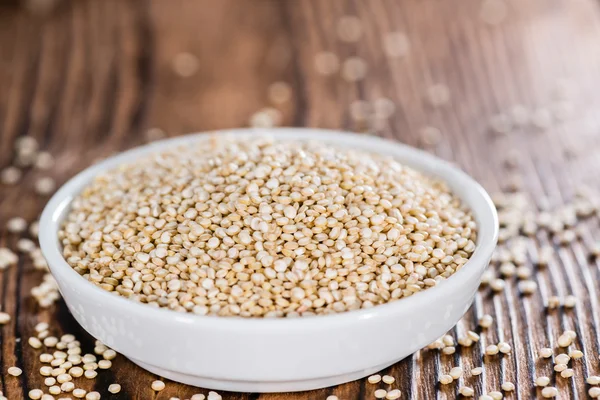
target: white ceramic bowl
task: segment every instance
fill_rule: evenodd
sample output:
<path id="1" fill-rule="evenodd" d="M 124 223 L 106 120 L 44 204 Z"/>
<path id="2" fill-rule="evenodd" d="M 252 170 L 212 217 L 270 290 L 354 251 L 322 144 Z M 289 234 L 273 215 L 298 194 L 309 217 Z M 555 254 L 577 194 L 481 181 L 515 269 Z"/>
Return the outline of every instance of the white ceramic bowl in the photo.
<path id="1" fill-rule="evenodd" d="M 112 157 L 81 172 L 57 191 L 45 208 L 40 223 L 40 245 L 65 301 L 76 320 L 92 335 L 145 369 L 172 380 L 203 387 L 230 391 L 261 392 L 301 391 L 339 384 L 367 376 L 400 360 L 435 340 L 456 324 L 470 306 L 497 240 L 498 224 L 494 206 L 484 189 L 467 175 L 447 162 L 408 146 L 369 136 L 324 130 L 282 128 L 265 130 L 246 129 L 211 133 L 218 134 L 274 135 L 277 140 L 317 139 L 323 142 L 390 155 L 407 165 L 445 180 L 451 188 L 473 211 L 478 227 L 477 247 L 470 260 L 455 274 L 435 287 L 401 300 L 376 307 L 333 315 L 286 319 L 250 319 L 184 314 L 136 303 L 103 290 L 89 282 L 73 270 L 62 257 L 57 232 L 73 198 L 100 172 L 123 163 L 131 163 L 138 157 L 169 147 L 208 140 L 209 134 L 190 135 L 152 143 Z"/>

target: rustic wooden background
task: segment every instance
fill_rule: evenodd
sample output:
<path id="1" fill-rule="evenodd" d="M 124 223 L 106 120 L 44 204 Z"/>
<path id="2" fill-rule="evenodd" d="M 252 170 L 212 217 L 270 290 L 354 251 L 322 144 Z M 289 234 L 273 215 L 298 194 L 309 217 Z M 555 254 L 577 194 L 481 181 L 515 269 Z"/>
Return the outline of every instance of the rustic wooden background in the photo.
<path id="1" fill-rule="evenodd" d="M 305 0 L 207 1 L 66 0 L 49 12 L 30 12 L 13 3 L 0 3 L 0 169 L 12 163 L 14 139 L 26 135 L 34 136 L 58 161 L 50 173 L 60 184 L 95 159 L 152 139 L 160 129 L 170 136 L 196 131 L 245 126 L 253 113 L 270 104 L 266 88 L 275 81 L 286 81 L 293 89 L 291 101 L 276 107 L 283 111 L 283 125 L 364 130 L 351 118 L 349 105 L 356 99 L 372 100 L 386 96 L 396 103 L 396 113 L 385 123 L 366 130 L 419 147 L 423 126 L 436 126 L 444 133 L 441 143 L 428 149 L 462 166 L 491 191 L 500 190 L 510 177 L 503 163 L 509 149 L 521 156 L 519 171 L 534 202 L 550 201 L 554 206 L 569 200 L 578 184 L 598 184 L 600 80 L 600 3 L 596 0 L 505 0 L 506 18 L 493 25 L 481 19 L 482 0 Z M 550 364 L 536 361 L 538 348 L 551 344 L 562 330 L 572 328 L 579 333 L 578 346 L 586 353 L 585 361 L 576 363 L 574 379 L 552 378 L 562 398 L 587 398 L 585 376 L 599 373 L 598 303 L 600 268 L 587 259 L 587 249 L 599 231 L 596 220 L 590 221 L 583 241 L 557 251 L 554 263 L 534 276 L 541 288 L 532 297 L 520 297 L 514 281 L 507 281 L 506 291 L 496 296 L 483 289 L 457 331 L 474 328 L 477 314 L 491 313 L 496 323 L 485 335 L 488 342 L 508 340 L 514 352 L 495 361 L 481 356 L 481 344 L 449 356 L 424 350 L 384 371 L 395 377 L 405 399 L 450 399 L 458 396 L 456 384 L 441 387 L 437 382 L 440 372 L 460 363 L 466 368 L 486 363 L 485 375 L 465 378 L 462 383 L 474 387 L 477 395 L 500 388 L 501 381 L 512 381 L 518 390 L 507 398 L 531 399 L 540 395 L 532 383 L 536 375 L 553 375 Z M 3 309 L 13 315 L 11 323 L 0 328 L 0 388 L 10 400 L 25 398 L 28 389 L 44 388 L 36 352 L 25 343 L 37 321 L 51 320 L 54 333 L 76 333 L 89 349 L 94 341 L 73 320 L 63 303 L 42 311 L 29 296 L 30 289 L 40 283 L 42 273 L 33 269 L 28 258 L 23 256 L 17 266 L 0 273 L 0 299 Z M 154 377 L 120 356 L 112 368 L 84 386 L 100 391 L 104 399 L 170 399 L 208 391 L 170 382 L 158 395 L 149 388 Z M 569 119 L 540 132 L 526 128 L 497 138 L 488 129 L 490 117 L 519 103 L 531 108 L 548 105 L 569 81 L 574 111 Z M 4 230 L 5 221 L 14 215 L 35 221 L 47 199 L 33 193 L 33 181 L 45 173 L 31 170 L 17 187 L 0 186 L 0 246 L 14 247 L 16 239 Z M 374 387 L 363 380 L 317 391 L 294 394 L 222 394 L 224 399 L 264 400 L 307 399 L 323 400 L 333 393 L 343 400 L 372 399 Z M 351 84 L 338 75 L 324 76 L 315 72 L 314 57 L 319 51 L 332 51 L 342 59 L 359 55 L 369 64 L 366 79 Z M 347 14 L 360 17 L 365 34 L 355 43 L 339 42 L 334 31 L 337 19 Z M 407 56 L 390 60 L 382 50 L 382 34 L 393 31 L 405 32 L 411 43 Z M 545 300 L 550 295 L 576 294 L 581 304 L 573 310 L 544 311 Z M 434 108 L 423 98 L 429 86 L 439 83 L 449 86 L 451 99 L 445 106 Z M 173 60 L 184 51 L 198 57 L 198 71 L 185 78 L 173 71 Z M 15 364 L 26 371 L 19 379 L 7 375 L 5 370 Z M 110 395 L 105 388 L 116 381 L 124 388 L 120 395 Z M 539 243 L 548 243 L 548 236 L 539 234 Z"/>

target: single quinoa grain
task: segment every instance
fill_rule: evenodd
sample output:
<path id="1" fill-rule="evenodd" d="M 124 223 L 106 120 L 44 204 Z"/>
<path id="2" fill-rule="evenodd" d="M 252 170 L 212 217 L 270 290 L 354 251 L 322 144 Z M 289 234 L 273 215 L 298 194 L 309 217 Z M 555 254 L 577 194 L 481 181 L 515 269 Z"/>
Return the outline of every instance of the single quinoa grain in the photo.
<path id="1" fill-rule="evenodd" d="M 164 382 L 159 380 L 156 380 L 152 382 L 151 387 L 154 391 L 161 391 L 165 388 L 165 384 Z"/>
<path id="2" fill-rule="evenodd" d="M 338 313 L 372 306 L 404 298 L 436 285 L 450 276 L 465 264 L 475 249 L 476 225 L 471 214 L 442 182 L 425 176 L 391 159 L 360 151 L 339 149 L 310 142 L 279 142 L 266 139 L 215 139 L 196 148 L 160 152 L 98 176 L 72 203 L 72 209 L 59 233 L 65 259 L 81 275 L 103 289 L 140 302 L 177 311 L 224 316 L 259 317 L 280 317 Z"/>
<path id="3" fill-rule="evenodd" d="M 554 387 L 544 387 L 546 388 L 542 389 L 541 393 L 544 398 L 553 398 L 557 396 L 559 392 L 557 391 L 559 390 Z"/>

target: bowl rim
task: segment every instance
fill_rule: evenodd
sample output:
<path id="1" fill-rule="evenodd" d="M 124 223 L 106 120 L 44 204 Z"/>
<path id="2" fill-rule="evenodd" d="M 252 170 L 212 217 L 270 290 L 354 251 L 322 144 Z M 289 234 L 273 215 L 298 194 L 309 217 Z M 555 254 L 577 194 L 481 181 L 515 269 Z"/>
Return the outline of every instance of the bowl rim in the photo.
<path id="1" fill-rule="evenodd" d="M 491 198 L 482 186 L 462 170 L 450 163 L 422 150 L 404 144 L 379 137 L 336 130 L 309 128 L 287 128 L 246 128 L 217 130 L 187 134 L 142 145 L 109 157 L 80 171 L 59 188 L 46 205 L 41 215 L 39 237 L 40 247 L 52 274 L 59 284 L 78 286 L 85 290 L 88 296 L 94 296 L 107 307 L 128 308 L 139 315 L 218 329 L 242 328 L 252 330 L 283 330 L 310 326 L 324 330 L 328 324 L 344 325 L 374 318 L 385 318 L 407 309 L 418 310 L 418 303 L 431 301 L 460 288 L 479 274 L 486 268 L 497 241 L 498 233 L 498 216 Z M 62 214 L 84 187 L 98 174 L 119 165 L 129 163 L 137 157 L 186 144 L 208 140 L 214 135 L 270 136 L 285 140 L 302 141 L 312 140 L 339 145 L 346 148 L 356 148 L 356 144 L 387 146 L 390 154 L 401 152 L 424 164 L 430 162 L 433 170 L 446 170 L 463 190 L 470 192 L 477 198 L 470 203 L 478 202 L 481 208 L 475 209 L 472 204 L 468 204 L 477 222 L 478 234 L 475 251 L 462 268 L 447 279 L 430 288 L 405 298 L 368 308 L 332 314 L 290 318 L 261 318 L 227 317 L 177 312 L 169 309 L 152 307 L 114 294 L 95 285 L 80 275 L 66 262 L 60 250 L 58 234 Z M 447 182 L 445 178 L 411 165 L 422 173 L 435 176 Z M 453 189 L 453 193 L 467 203 L 462 194 Z M 480 221 L 492 222 L 491 226 L 480 226 Z M 368 149 L 369 152 L 380 152 Z"/>

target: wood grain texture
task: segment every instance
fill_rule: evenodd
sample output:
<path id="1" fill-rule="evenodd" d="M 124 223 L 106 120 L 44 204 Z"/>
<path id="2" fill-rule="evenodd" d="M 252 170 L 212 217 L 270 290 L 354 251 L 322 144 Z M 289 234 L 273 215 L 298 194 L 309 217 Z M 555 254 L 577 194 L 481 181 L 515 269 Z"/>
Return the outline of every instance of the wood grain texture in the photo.
<path id="1" fill-rule="evenodd" d="M 482 0 L 296 0 L 218 1 L 66 0 L 47 15 L 32 15 L 13 4 L 0 3 L 0 169 L 13 163 L 13 143 L 19 136 L 32 135 L 57 158 L 51 175 L 61 183 L 98 158 L 148 141 L 149 128 L 160 128 L 170 136 L 196 131 L 245 126 L 255 110 L 270 105 L 266 89 L 271 82 L 286 81 L 293 87 L 293 99 L 280 106 L 285 125 L 357 130 L 366 130 L 352 120 L 348 106 L 355 100 L 393 99 L 397 108 L 393 118 L 366 131 L 417 146 L 422 144 L 420 133 L 423 126 L 437 126 L 443 133 L 442 143 L 428 150 L 458 164 L 492 191 L 503 189 L 509 176 L 503 162 L 509 149 L 516 149 L 521 157 L 520 171 L 533 204 L 558 206 L 569 200 L 580 183 L 598 187 L 600 125 L 597 110 L 600 105 L 600 3 L 594 0 L 507 0 L 507 18 L 499 25 L 484 24 L 479 17 Z M 467 369 L 486 365 L 483 376 L 462 378 L 460 384 L 473 386 L 477 396 L 498 389 L 503 381 L 514 382 L 518 390 L 506 398 L 529 399 L 539 396 L 532 379 L 541 374 L 554 377 L 551 365 L 537 360 L 539 348 L 552 345 L 564 328 L 578 332 L 577 346 L 587 354 L 584 360 L 575 364 L 575 379 L 552 378 L 563 399 L 587 398 L 585 376 L 599 374 L 600 264 L 586 256 L 600 231 L 596 217 L 585 223 L 583 239 L 568 247 L 560 247 L 545 233 L 538 234 L 529 254 L 535 255 L 541 245 L 552 244 L 558 250 L 549 267 L 533 275 L 540 288 L 533 296 L 522 297 L 512 279 L 500 295 L 481 289 L 471 310 L 450 334 L 456 336 L 474 328 L 478 317 L 488 312 L 496 321 L 477 344 L 446 357 L 432 351 L 421 351 L 382 372 L 395 377 L 405 399 L 452 399 L 458 396 L 456 384 L 440 387 L 438 377 L 457 364 Z M 24 398 L 29 389 L 43 387 L 38 353 L 25 344 L 38 320 L 53 321 L 54 333 L 74 333 L 83 340 L 84 350 L 91 351 L 94 340 L 77 325 L 63 303 L 42 311 L 29 296 L 30 289 L 40 283 L 42 273 L 34 270 L 28 257 L 22 257 L 18 266 L 0 273 L 0 303 L 14 319 L 0 329 L 0 388 L 10 400 Z M 112 369 L 83 384 L 110 399 L 182 399 L 202 390 L 171 382 L 157 395 L 149 387 L 156 377 L 118 356 Z M 489 134 L 489 118 L 520 103 L 531 109 L 553 105 L 554 92 L 564 78 L 572 82 L 574 113 L 569 119 L 539 133 L 527 128 L 499 137 Z M 30 169 L 17 187 L 0 186 L 0 245 L 14 248 L 17 238 L 4 230 L 6 220 L 17 215 L 34 222 L 47 199 L 33 194 L 33 183 L 45 173 Z M 344 400 L 371 399 L 374 387 L 363 380 L 317 391 L 294 394 L 223 394 L 224 399 L 257 400 L 324 399 L 332 393 Z M 368 62 L 368 75 L 363 81 L 349 83 L 337 76 L 326 77 L 315 73 L 314 58 L 319 51 L 332 51 L 342 59 L 358 55 Z M 357 15 L 362 21 L 365 35 L 356 43 L 342 43 L 335 36 L 335 23 L 342 15 Z M 382 37 L 393 30 L 406 33 L 412 46 L 408 56 L 390 60 L 382 50 Z M 184 78 L 173 72 L 173 59 L 181 52 L 193 53 L 199 61 L 197 74 Z M 439 82 L 450 87 L 451 103 L 436 109 L 423 99 L 428 87 Z M 574 310 L 545 310 L 548 296 L 575 294 L 581 303 Z M 512 354 L 492 360 L 481 355 L 486 344 L 507 341 L 514 348 Z M 8 376 L 5 370 L 15 364 L 26 371 L 20 378 Z M 124 387 L 120 395 L 110 395 L 105 388 L 114 381 Z"/>

